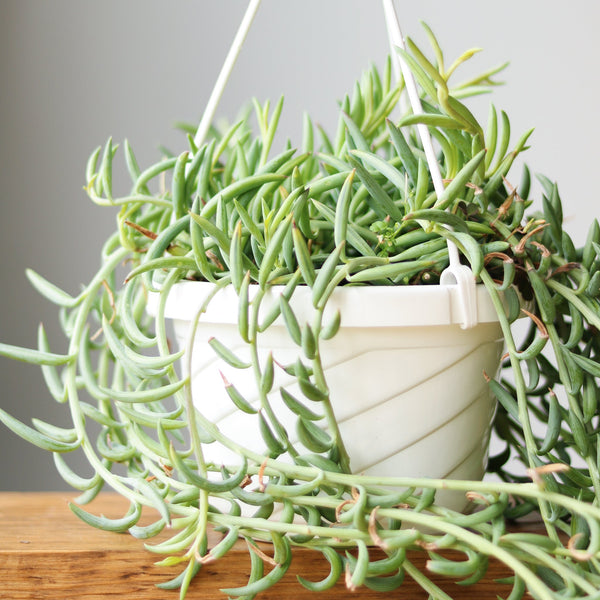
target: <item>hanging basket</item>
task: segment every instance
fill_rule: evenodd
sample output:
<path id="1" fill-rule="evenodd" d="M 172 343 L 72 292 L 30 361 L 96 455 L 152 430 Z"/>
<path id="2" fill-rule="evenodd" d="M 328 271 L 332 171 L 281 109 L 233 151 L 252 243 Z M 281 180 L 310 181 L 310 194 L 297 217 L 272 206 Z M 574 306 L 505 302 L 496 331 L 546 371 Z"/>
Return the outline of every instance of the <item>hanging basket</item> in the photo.
<path id="1" fill-rule="evenodd" d="M 321 356 L 333 409 L 349 456 L 352 472 L 379 475 L 481 480 L 486 469 L 488 445 L 495 404 L 483 374 L 496 375 L 503 349 L 502 334 L 493 305 L 483 284 L 476 286 L 478 325 L 469 329 L 460 328 L 461 306 L 456 286 L 339 286 L 328 300 L 324 322 L 340 312 L 342 325 L 334 338 L 322 343 Z M 217 355 L 208 341 L 215 337 L 244 361 L 249 351 L 238 330 L 238 297 L 232 285 L 219 290 L 197 322 L 191 360 L 192 392 L 195 407 L 230 439 L 256 452 L 265 452 L 255 415 L 238 410 L 228 396 L 225 384 L 232 384 L 257 411 L 261 407 L 253 369 L 234 369 Z M 170 291 L 164 315 L 173 320 L 176 343 L 184 349 L 189 342 L 190 327 L 206 297 L 215 290 L 210 282 L 180 282 Z M 299 350 L 280 316 L 259 338 L 259 356 L 263 362 L 271 352 L 277 365 L 294 364 Z M 283 388 L 296 397 L 303 396 L 296 380 L 279 367 L 269 401 L 293 443 L 297 443 L 296 416 L 285 405 L 279 392 Z M 311 322 L 314 316 L 309 288 L 299 286 L 289 302 L 300 323 Z M 218 465 L 240 463 L 238 455 L 216 443 L 205 446 L 205 459 Z M 284 289 L 273 285 L 260 305 L 265 315 Z M 439 501 L 456 509 L 465 509 L 464 496 L 439 495 Z M 150 296 L 149 312 L 157 313 L 158 294 Z"/>

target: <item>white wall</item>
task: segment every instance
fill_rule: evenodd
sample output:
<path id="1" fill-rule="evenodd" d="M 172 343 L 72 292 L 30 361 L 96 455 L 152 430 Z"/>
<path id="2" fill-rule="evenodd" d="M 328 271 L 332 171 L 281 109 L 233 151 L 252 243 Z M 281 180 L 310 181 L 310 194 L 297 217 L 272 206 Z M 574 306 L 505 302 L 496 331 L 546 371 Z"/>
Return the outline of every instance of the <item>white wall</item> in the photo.
<path id="1" fill-rule="evenodd" d="M 178 151 L 181 138 L 171 130 L 175 119 L 197 120 L 245 6 L 244 0 L 223 1 L 90 0 L 2 0 L 0 8 L 0 341 L 35 346 L 37 322 L 44 321 L 57 349 L 63 349 L 53 309 L 29 287 L 23 271 L 30 266 L 72 293 L 96 271 L 99 247 L 114 224 L 115 214 L 91 205 L 82 191 L 84 163 L 92 149 L 111 135 L 117 140 L 129 137 L 143 165 L 157 157 L 156 146 L 162 142 Z M 590 220 L 600 214 L 594 186 L 599 152 L 593 140 L 600 137 L 600 121 L 597 117 L 600 4 L 586 0 L 506 0 L 500 4 L 477 0 L 398 2 L 405 33 L 424 42 L 419 20 L 426 20 L 438 35 L 451 58 L 472 45 L 486 48 L 476 60 L 481 69 L 510 59 L 511 65 L 503 78 L 508 82 L 494 97 L 495 104 L 510 114 L 515 135 L 532 126 L 537 127 L 527 159 L 534 170 L 559 180 L 570 228 L 580 243 Z M 284 126 L 295 136 L 305 108 L 324 124 L 333 121 L 338 100 L 370 60 L 381 63 L 387 51 L 382 12 L 378 0 L 265 0 L 222 103 L 222 113 L 232 116 L 245 99 L 286 96 Z M 65 425 L 64 409 L 49 399 L 37 369 L 0 359 L 0 406 L 24 420 L 35 416 Z M 49 455 L 26 444 L 5 429 L 0 429 L 0 490 L 56 489 L 62 487 Z"/>

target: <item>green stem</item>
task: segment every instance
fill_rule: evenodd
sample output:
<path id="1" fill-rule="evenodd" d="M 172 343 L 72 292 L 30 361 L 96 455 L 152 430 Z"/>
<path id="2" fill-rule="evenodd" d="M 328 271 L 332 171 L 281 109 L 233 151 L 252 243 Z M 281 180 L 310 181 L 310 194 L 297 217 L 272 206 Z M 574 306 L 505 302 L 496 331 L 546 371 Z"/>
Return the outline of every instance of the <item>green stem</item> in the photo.
<path id="1" fill-rule="evenodd" d="M 561 354 L 561 342 L 555 327 L 553 324 L 546 324 L 548 332 L 554 351 L 559 372 L 563 381 L 568 378 L 567 369 Z M 600 502 L 600 475 L 595 457 L 588 452 L 583 458 L 588 466 L 589 475 L 591 477 L 596 497 L 596 503 Z M 567 390 L 565 390 L 569 406 L 569 410 L 573 411 L 577 418 L 583 422 L 583 416 L 580 405 L 576 397 Z M 594 435 L 589 430 L 589 425 L 586 435 Z"/>
<path id="2" fill-rule="evenodd" d="M 290 441 L 287 432 L 278 419 L 273 409 L 266 393 L 263 392 L 261 382 L 263 374 L 261 368 L 258 347 L 259 319 L 259 311 L 265 293 L 265 289 L 259 289 L 252 301 L 252 312 L 249 327 L 249 341 L 252 365 L 261 407 L 265 412 L 269 420 L 276 432 L 279 442 L 283 444 L 286 450 L 292 457 L 296 457 L 299 453 Z"/>
<path id="3" fill-rule="evenodd" d="M 520 361 L 510 325 L 505 314 L 505 310 L 493 280 L 484 269 L 480 276 L 488 291 L 495 308 L 503 333 L 505 342 L 508 350 L 517 396 L 519 419 L 523 432 L 527 454 L 527 462 L 530 469 L 536 469 L 537 446 L 530 422 L 527 399 L 526 384 Z M 555 541 L 559 541 L 558 535 L 551 523 L 549 506 L 546 502 L 540 501 L 540 509 L 549 537 Z"/>
<path id="4" fill-rule="evenodd" d="M 416 567 L 412 563 L 412 562 L 406 559 L 402 564 L 402 567 L 423 590 L 428 593 L 430 598 L 437 600 L 452 600 L 452 598 L 443 591 Z"/>
<path id="5" fill-rule="evenodd" d="M 77 378 L 77 364 L 74 360 L 66 369 L 66 386 L 68 397 L 68 402 L 74 427 L 81 442 L 81 447 L 94 470 L 114 489 L 131 500 L 143 504 L 151 504 L 151 502 L 141 494 L 132 490 L 108 469 L 94 451 L 94 447 L 87 434 L 85 425 L 86 419 L 80 408 Z M 120 249 L 110 255 L 82 294 L 83 300 L 77 309 L 75 321 L 70 336 L 69 353 L 75 356 L 79 354 L 81 338 L 86 327 L 88 317 L 92 308 L 96 296 L 103 286 L 103 281 L 129 256 L 129 251 L 125 249 Z"/>
<path id="6" fill-rule="evenodd" d="M 216 294 L 224 287 L 229 284 L 228 278 L 224 278 L 217 283 L 199 306 L 193 319 L 188 335 L 188 342 L 186 350 L 186 377 L 187 381 L 183 391 L 185 400 L 184 401 L 190 432 L 192 446 L 201 476 L 206 476 L 206 465 L 203 454 L 201 441 L 199 436 L 197 422 L 197 412 L 192 395 L 192 372 L 194 341 L 201 316 L 205 313 L 209 304 Z M 163 351 L 168 351 L 168 346 L 166 342 L 166 336 L 163 331 L 159 335 L 158 330 L 164 328 L 164 310 L 168 293 L 173 284 L 179 277 L 169 277 L 164 287 L 161 291 L 161 297 L 156 319 L 157 323 L 157 336 Z M 196 397 L 196 401 L 201 400 Z"/>
<path id="7" fill-rule="evenodd" d="M 351 473 L 350 463 L 350 459 L 341 434 L 338 423 L 331 401 L 328 387 L 322 361 L 320 345 L 320 334 L 322 327 L 322 323 L 325 306 L 321 306 L 316 311 L 313 329 L 316 345 L 316 349 L 315 356 L 312 362 L 315 379 L 317 385 L 322 391 L 327 392 L 327 397 L 322 403 L 329 429 L 335 443 L 338 453 L 338 462 L 340 467 L 344 473 Z"/>
<path id="8" fill-rule="evenodd" d="M 193 351 L 197 328 L 202 315 L 206 312 L 207 307 L 216 294 L 229 283 L 225 277 L 213 287 L 211 291 L 202 302 L 197 311 L 188 334 L 188 342 L 186 352 L 186 371 L 185 375 L 187 382 L 184 388 L 185 404 L 192 446 L 200 474 L 206 478 L 207 471 L 196 419 L 197 413 L 192 395 L 192 377 Z M 193 558 L 198 555 L 200 546 L 206 538 L 209 508 L 209 494 L 207 490 L 199 489 L 199 499 L 198 518 L 196 526 L 196 534 L 194 542 L 190 548 L 187 555 Z M 177 272 L 173 272 L 166 282 L 164 287 L 161 291 L 161 295 L 157 317 L 160 328 L 164 327 L 164 309 L 170 289 L 178 278 Z M 157 338 L 162 341 L 163 350 L 168 351 L 168 346 L 164 348 L 166 339 L 165 335 L 159 335 L 157 326 Z"/>
<path id="9" fill-rule="evenodd" d="M 548 287 L 559 293 L 567 302 L 575 307 L 584 317 L 590 324 L 600 330 L 600 315 L 585 303 L 573 290 L 553 279 L 549 279 L 547 282 Z"/>

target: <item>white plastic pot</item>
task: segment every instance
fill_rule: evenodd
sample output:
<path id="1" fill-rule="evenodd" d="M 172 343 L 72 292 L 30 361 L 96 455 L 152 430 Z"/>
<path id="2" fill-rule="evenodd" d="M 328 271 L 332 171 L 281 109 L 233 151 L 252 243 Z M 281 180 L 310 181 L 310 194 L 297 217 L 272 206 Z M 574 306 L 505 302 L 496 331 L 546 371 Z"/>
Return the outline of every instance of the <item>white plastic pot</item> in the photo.
<path id="1" fill-rule="evenodd" d="M 354 472 L 386 476 L 408 476 L 481 480 L 486 468 L 488 445 L 495 404 L 483 374 L 496 375 L 503 350 L 502 334 L 493 305 L 484 286 L 477 285 L 478 326 L 461 330 L 458 292 L 454 286 L 346 286 L 336 288 L 327 305 L 324 324 L 338 309 L 342 315 L 341 328 L 334 338 L 322 343 L 321 353 L 332 404 Z M 226 393 L 220 371 L 255 407 L 259 408 L 253 369 L 237 370 L 224 363 L 207 343 L 213 336 L 244 359 L 250 355 L 237 330 L 238 298 L 230 285 L 217 293 L 200 319 L 193 348 L 192 391 L 195 406 L 232 439 L 258 452 L 266 449 L 258 429 L 257 418 L 236 409 Z M 166 306 L 166 317 L 173 319 L 177 342 L 181 348 L 187 343 L 190 325 L 207 294 L 213 289 L 209 282 L 180 282 L 170 292 Z M 264 359 L 270 351 L 279 364 L 294 363 L 301 349 L 291 340 L 280 318 L 259 337 L 260 355 Z M 273 392 L 269 396 L 277 415 L 294 441 L 296 418 L 280 400 L 279 388 L 283 386 L 299 399 L 302 395 L 291 377 L 278 368 Z M 314 321 L 310 290 L 299 286 L 290 301 L 300 324 Z M 205 448 L 207 460 L 220 464 L 238 463 L 240 458 L 212 443 Z M 261 306 L 265 308 L 277 301 L 283 288 L 271 287 Z M 464 498 L 444 502 L 459 508 L 464 507 Z M 150 313 L 156 312 L 156 295 L 150 299 Z"/>

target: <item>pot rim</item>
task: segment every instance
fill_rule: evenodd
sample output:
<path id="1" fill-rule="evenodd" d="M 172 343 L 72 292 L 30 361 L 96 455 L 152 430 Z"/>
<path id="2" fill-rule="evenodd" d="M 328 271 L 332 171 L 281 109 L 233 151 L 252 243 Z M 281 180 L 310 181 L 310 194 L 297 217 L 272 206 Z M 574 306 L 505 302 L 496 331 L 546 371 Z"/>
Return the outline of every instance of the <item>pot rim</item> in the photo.
<path id="1" fill-rule="evenodd" d="M 460 325 L 462 321 L 459 291 L 455 285 L 360 286 L 346 285 L 335 288 L 326 306 L 325 318 L 331 317 L 338 309 L 342 316 L 342 327 L 398 327 Z M 210 282 L 192 281 L 180 281 L 171 288 L 165 307 L 165 318 L 190 321 L 195 318 L 199 308 L 216 284 Z M 238 297 L 232 285 L 227 285 L 216 293 L 200 321 L 206 323 L 220 323 L 236 325 L 238 317 Z M 303 285 L 297 285 L 290 302 L 298 320 L 311 320 L 314 313 L 310 287 Z M 483 284 L 476 284 L 477 324 L 498 322 L 497 313 L 487 290 Z M 261 313 L 278 300 L 285 286 L 275 285 L 267 289 L 261 308 Z M 147 311 L 151 316 L 157 315 L 160 292 L 149 292 Z M 254 298 L 259 286 L 255 284 L 249 287 L 249 299 Z"/>

